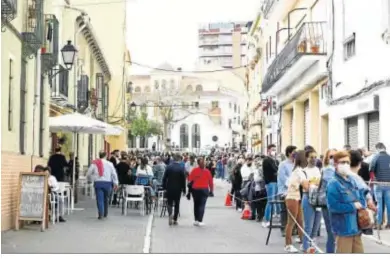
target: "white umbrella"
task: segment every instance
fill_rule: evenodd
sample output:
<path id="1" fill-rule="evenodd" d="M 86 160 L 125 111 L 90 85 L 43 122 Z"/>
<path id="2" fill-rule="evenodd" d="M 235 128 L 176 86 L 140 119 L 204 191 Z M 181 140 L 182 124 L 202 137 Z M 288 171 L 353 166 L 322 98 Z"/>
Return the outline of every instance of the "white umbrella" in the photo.
<path id="1" fill-rule="evenodd" d="M 121 135 L 124 130 L 125 129 L 120 126 L 116 125 L 109 125 L 109 127 L 110 128 L 106 129 L 106 135 L 111 135 L 116 136 Z"/>
<path id="2" fill-rule="evenodd" d="M 114 126 L 81 114 L 79 113 L 72 113 L 54 117 L 49 117 L 49 130 L 52 132 L 71 132 L 75 134 L 79 133 L 92 134 L 116 135 L 120 135 L 119 129 Z M 74 203 L 75 181 L 75 170 L 76 164 L 74 161 L 73 165 L 72 186 L 72 210 L 74 210 Z M 74 152 L 77 153 L 76 146 L 75 137 L 73 137 L 73 142 Z"/>
<path id="3" fill-rule="evenodd" d="M 67 114 L 55 117 L 49 117 L 49 130 L 52 132 L 71 132 L 75 133 L 98 134 L 105 134 L 107 129 L 110 125 L 79 113 L 70 113 L 72 114 Z"/>

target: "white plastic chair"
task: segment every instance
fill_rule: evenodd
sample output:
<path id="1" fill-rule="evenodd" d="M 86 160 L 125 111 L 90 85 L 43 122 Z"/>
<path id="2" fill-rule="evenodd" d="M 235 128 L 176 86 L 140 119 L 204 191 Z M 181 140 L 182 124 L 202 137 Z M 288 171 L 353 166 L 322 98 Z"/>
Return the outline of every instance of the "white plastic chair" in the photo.
<path id="1" fill-rule="evenodd" d="M 54 196 L 51 192 L 49 195 L 49 199 L 51 208 L 50 215 L 53 226 L 56 222 L 56 215 L 60 214 L 59 213 L 59 208 L 58 204 L 56 207 L 56 201 L 55 194 Z"/>
<path id="2" fill-rule="evenodd" d="M 59 189 L 57 192 L 59 196 L 59 199 L 61 199 L 63 204 L 65 205 L 65 199 L 67 202 L 66 208 L 67 209 L 63 208 L 62 215 L 61 215 L 62 217 L 64 213 L 66 209 L 68 215 L 70 214 L 70 197 L 71 187 L 69 183 L 67 182 L 59 182 L 58 181 Z"/>
<path id="3" fill-rule="evenodd" d="M 124 214 L 126 217 L 127 213 L 128 202 L 139 202 L 140 204 L 140 212 L 142 216 L 145 215 L 145 193 L 144 186 L 140 185 L 125 185 L 124 192 Z M 133 197 L 129 197 L 130 194 Z"/>

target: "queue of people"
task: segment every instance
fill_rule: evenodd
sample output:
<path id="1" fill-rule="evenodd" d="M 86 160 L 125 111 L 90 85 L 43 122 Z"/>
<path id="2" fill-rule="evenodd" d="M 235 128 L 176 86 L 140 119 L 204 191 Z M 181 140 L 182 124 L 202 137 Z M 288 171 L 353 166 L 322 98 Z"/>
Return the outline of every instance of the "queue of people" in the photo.
<path id="1" fill-rule="evenodd" d="M 319 156 L 313 147 L 307 145 L 302 151 L 294 146 L 288 146 L 285 151 L 285 160 L 281 161 L 277 158 L 275 145 L 269 145 L 267 156 L 259 158 L 254 164 L 252 156 L 235 155 L 227 162 L 232 181 L 232 189 L 231 194 L 235 196 L 236 209 L 242 211 L 244 201 L 251 203 L 252 214 L 252 220 L 262 221 L 263 227 L 269 227 L 270 217 L 279 218 L 282 226 L 282 234 L 285 238 L 285 252 L 294 253 L 300 251 L 294 246 L 293 241 L 301 243 L 300 250 L 306 253 L 314 253 L 317 249 L 314 239 L 320 234 L 321 220 L 325 223 L 327 238 L 326 253 L 364 253 L 361 234 L 373 234 L 373 229 L 390 228 L 390 214 L 387 212 L 387 225 L 383 226 L 384 209 L 390 210 L 390 158 L 383 143 L 376 144 L 377 154 L 373 157 L 363 149 L 352 150 L 347 146 L 342 150 L 329 149 L 324 156 Z M 264 190 L 259 196 L 251 195 L 247 186 L 258 186 L 258 190 Z M 292 237 L 294 232 L 299 236 L 295 241 Z M 275 215 L 271 215 L 271 206 L 274 206 Z M 376 213 L 376 225 L 372 216 Z M 269 202 L 276 200 L 281 202 L 275 203 Z"/>

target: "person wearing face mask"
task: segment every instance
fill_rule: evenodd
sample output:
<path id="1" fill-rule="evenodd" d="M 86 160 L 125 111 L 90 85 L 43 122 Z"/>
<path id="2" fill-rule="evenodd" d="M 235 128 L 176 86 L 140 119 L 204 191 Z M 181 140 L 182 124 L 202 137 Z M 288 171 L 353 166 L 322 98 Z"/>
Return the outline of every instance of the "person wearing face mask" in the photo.
<path id="1" fill-rule="evenodd" d="M 277 175 L 279 163 L 276 159 L 276 147 L 273 143 L 267 147 L 268 152 L 268 156 L 266 156 L 263 160 L 262 166 L 263 170 L 263 174 L 266 185 L 267 197 L 267 203 L 266 210 L 264 218 L 265 222 L 263 224 L 264 228 L 268 225 L 271 217 L 271 206 L 269 201 L 276 199 L 277 193 L 278 193 L 277 188 Z M 276 206 L 275 210 L 278 216 L 280 212 L 280 206 Z"/>
<path id="2" fill-rule="evenodd" d="M 357 211 L 366 208 L 366 201 L 363 192 L 358 187 L 354 178 L 350 175 L 351 169 L 350 165 L 351 161 L 350 155 L 348 151 L 340 151 L 335 153 L 333 158 L 334 160 L 336 171 L 335 175 L 328 183 L 326 193 L 327 203 L 331 221 L 332 230 L 336 237 L 336 253 L 364 253 L 363 243 L 361 237 L 361 231 L 358 226 Z"/>
<path id="3" fill-rule="evenodd" d="M 334 156 L 337 151 L 336 149 L 330 149 L 326 151 L 323 162 L 323 167 L 321 171 L 322 175 L 322 186 L 326 187 L 330 179 L 334 177 L 335 173 L 334 160 Z M 322 209 L 322 213 L 326 229 L 327 234 L 326 253 L 334 253 L 335 249 L 335 238 L 332 230 L 330 217 L 330 213 L 327 207 L 323 207 Z"/>
<path id="4" fill-rule="evenodd" d="M 277 181 L 277 190 L 281 200 L 284 200 L 286 195 L 287 189 L 288 188 L 287 183 L 288 180 L 291 175 L 294 165 L 294 161 L 297 147 L 295 146 L 287 146 L 285 152 L 286 157 L 287 159 L 285 160 L 279 165 Z M 281 227 L 282 235 L 283 237 L 285 233 L 285 231 L 284 231 L 287 221 L 287 213 L 286 209 L 285 204 L 281 204 L 281 221 L 282 229 Z"/>
<path id="5" fill-rule="evenodd" d="M 304 226 L 305 232 L 309 234 L 311 239 L 313 239 L 319 231 L 321 222 L 321 209 L 316 208 L 311 205 L 309 201 L 309 196 L 308 194 L 310 186 L 313 185 L 318 186 L 320 182 L 321 176 L 320 170 L 316 166 L 317 158 L 317 154 L 314 149 L 305 150 L 306 158 L 308 163 L 306 168 L 303 169 L 305 177 L 301 182 L 303 194 L 302 195 L 302 200 L 301 204 L 303 212 Z M 309 238 L 305 235 L 303 239 L 302 250 L 310 253 L 313 249 L 311 246 Z"/>
<path id="6" fill-rule="evenodd" d="M 380 182 L 390 182 L 390 155 L 386 151 L 386 146 L 382 143 L 377 143 L 375 147 L 377 151 L 377 155 L 372 159 L 370 166 L 370 180 Z M 387 222 L 386 229 L 390 229 L 390 186 L 383 185 L 379 184 L 375 184 L 374 189 L 375 197 L 377 201 L 378 209 L 377 218 L 378 228 L 381 229 L 383 222 L 383 218 L 385 207 L 387 210 Z"/>

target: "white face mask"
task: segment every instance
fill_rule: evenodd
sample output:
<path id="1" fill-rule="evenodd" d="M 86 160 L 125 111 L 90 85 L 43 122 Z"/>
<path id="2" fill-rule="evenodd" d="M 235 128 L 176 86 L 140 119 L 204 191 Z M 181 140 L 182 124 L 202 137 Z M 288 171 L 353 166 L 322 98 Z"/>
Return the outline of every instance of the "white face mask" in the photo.
<path id="1" fill-rule="evenodd" d="M 338 164 L 337 168 L 337 172 L 342 175 L 345 176 L 349 175 L 351 171 L 350 169 L 350 165 L 348 164 Z"/>
<path id="2" fill-rule="evenodd" d="M 275 157 L 276 155 L 276 151 L 272 151 L 270 152 L 271 156 Z"/>

